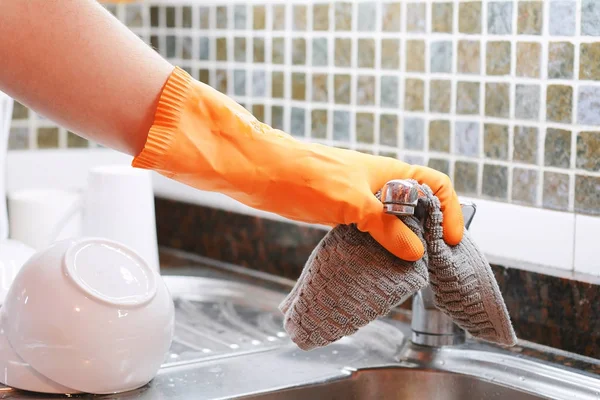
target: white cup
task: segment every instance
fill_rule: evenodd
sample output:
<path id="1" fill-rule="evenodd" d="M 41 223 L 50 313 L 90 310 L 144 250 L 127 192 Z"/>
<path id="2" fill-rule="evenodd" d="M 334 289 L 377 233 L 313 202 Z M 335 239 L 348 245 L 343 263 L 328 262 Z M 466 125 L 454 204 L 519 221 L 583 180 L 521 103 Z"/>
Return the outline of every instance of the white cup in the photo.
<path id="1" fill-rule="evenodd" d="M 9 194 L 9 214 L 11 230 L 11 238 L 18 240 L 38 250 L 46 247 L 55 241 L 83 236 L 101 237 L 119 242 L 133 249 L 144 258 L 151 267 L 159 272 L 159 262 L 153 189 L 150 171 L 139 169 L 126 165 L 106 165 L 92 168 L 89 172 L 87 187 L 83 195 L 73 192 L 54 190 L 26 190 Z"/>
<path id="2" fill-rule="evenodd" d="M 28 189 L 8 193 L 10 238 L 21 242 L 37 250 L 44 248 L 54 241 L 79 236 L 81 232 L 81 219 L 77 216 L 70 217 L 65 224 L 65 216 L 70 215 L 71 211 L 80 201 L 81 194 L 70 191 L 47 189 Z"/>
<path id="3" fill-rule="evenodd" d="M 106 165 L 92 168 L 89 172 L 87 186 L 81 201 L 73 204 L 70 210 L 63 214 L 63 218 L 57 230 L 63 225 L 69 223 L 72 218 L 77 215 L 81 216 L 81 235 L 101 237 L 121 243 L 131 248 L 141 255 L 152 268 L 159 272 L 159 261 L 155 217 L 154 196 L 150 171 L 139 169 L 126 165 Z"/>
<path id="4" fill-rule="evenodd" d="M 155 216 L 154 197 L 150 171 L 139 169 L 126 165 L 108 165 L 96 167 L 90 170 L 87 189 L 84 199 L 84 209 L 82 235 L 88 236 L 104 237 L 121 243 L 133 249 L 145 259 L 147 263 L 158 271 L 159 263 Z"/>

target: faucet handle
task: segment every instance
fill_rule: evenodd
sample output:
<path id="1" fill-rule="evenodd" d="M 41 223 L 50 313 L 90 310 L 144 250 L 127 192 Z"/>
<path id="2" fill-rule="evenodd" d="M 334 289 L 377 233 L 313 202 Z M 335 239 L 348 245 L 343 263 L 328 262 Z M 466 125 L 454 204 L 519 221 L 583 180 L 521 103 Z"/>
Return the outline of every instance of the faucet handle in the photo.
<path id="1" fill-rule="evenodd" d="M 420 195 L 418 186 L 412 182 L 407 180 L 391 180 L 386 183 L 381 190 L 381 201 L 384 207 L 384 211 L 389 214 L 400 216 L 413 215 Z"/>
<path id="2" fill-rule="evenodd" d="M 381 201 L 383 204 L 385 214 L 386 213 L 398 216 L 414 215 L 418 203 L 418 199 L 425 195 L 418 184 L 408 180 L 391 180 L 386 183 L 381 190 Z M 460 201 L 461 207 L 463 214 L 465 228 L 469 229 L 476 212 L 476 207 L 474 203 L 467 201 Z"/>
<path id="3" fill-rule="evenodd" d="M 472 222 L 474 218 L 476 211 L 476 204 L 468 201 L 460 201 L 462 213 L 463 213 L 464 225 L 467 230 L 469 229 Z"/>

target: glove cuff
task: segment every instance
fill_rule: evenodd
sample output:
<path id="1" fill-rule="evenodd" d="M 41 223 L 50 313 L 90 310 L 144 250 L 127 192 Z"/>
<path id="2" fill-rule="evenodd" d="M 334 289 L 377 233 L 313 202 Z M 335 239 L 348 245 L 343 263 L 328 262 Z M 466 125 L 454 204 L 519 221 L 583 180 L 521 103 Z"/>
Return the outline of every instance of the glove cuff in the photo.
<path id="1" fill-rule="evenodd" d="M 190 94 L 192 86 L 192 79 L 190 75 L 179 67 L 175 67 L 167 81 L 161 94 L 154 118 L 154 122 L 149 131 L 147 140 L 141 152 L 132 160 L 132 167 L 147 169 L 161 169 L 164 155 L 168 153 L 177 129 L 185 103 Z"/>

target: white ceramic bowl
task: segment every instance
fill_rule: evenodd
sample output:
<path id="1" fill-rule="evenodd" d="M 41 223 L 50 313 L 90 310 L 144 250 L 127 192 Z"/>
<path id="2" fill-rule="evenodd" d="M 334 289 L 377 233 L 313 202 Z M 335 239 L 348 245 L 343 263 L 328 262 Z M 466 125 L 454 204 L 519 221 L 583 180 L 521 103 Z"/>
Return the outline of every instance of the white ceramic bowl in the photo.
<path id="1" fill-rule="evenodd" d="M 172 340 L 174 325 L 174 307 L 172 299 L 160 275 L 132 249 L 113 241 L 97 238 L 85 238 L 60 241 L 37 253 L 23 266 L 9 290 L 4 305 L 6 335 L 15 352 L 27 363 L 43 376 L 61 385 L 83 392 L 99 394 L 115 393 L 136 389 L 152 380 L 164 360 Z"/>
<path id="2" fill-rule="evenodd" d="M 70 388 L 65 387 L 54 382 L 40 374 L 19 357 L 12 348 L 5 334 L 4 323 L 4 315 L 0 309 L 0 347 L 0 383 L 18 389 L 43 393 L 60 394 L 73 394 L 78 392 Z"/>
<path id="3" fill-rule="evenodd" d="M 34 249 L 16 240 L 8 239 L 0 240 L 0 304 L 2 304 L 14 279 L 25 262 L 35 253 Z"/>

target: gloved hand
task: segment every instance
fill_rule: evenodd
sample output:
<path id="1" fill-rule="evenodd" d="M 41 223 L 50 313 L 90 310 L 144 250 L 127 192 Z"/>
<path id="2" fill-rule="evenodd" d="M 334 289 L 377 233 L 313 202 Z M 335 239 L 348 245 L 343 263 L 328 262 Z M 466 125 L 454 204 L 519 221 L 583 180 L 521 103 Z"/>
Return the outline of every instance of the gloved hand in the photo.
<path id="1" fill-rule="evenodd" d="M 385 214 L 381 202 L 373 195 L 390 179 L 414 179 L 429 186 L 440 201 L 444 215 L 443 226 L 444 238 L 449 245 L 456 245 L 461 241 L 463 232 L 463 218 L 458 199 L 447 176 L 430 168 L 409 165 L 391 158 L 368 155 L 358 152 L 302 142 L 257 120 L 245 109 L 227 96 L 192 78 L 183 70 L 176 68 L 163 89 L 145 147 L 133 160 L 133 167 L 152 169 L 165 176 L 199 189 L 220 192 L 254 208 L 275 213 L 293 220 L 332 226 L 353 223 L 362 231 L 368 232 L 391 253 L 404 260 L 415 261 L 422 257 L 424 251 L 421 241 L 397 217 Z"/>

